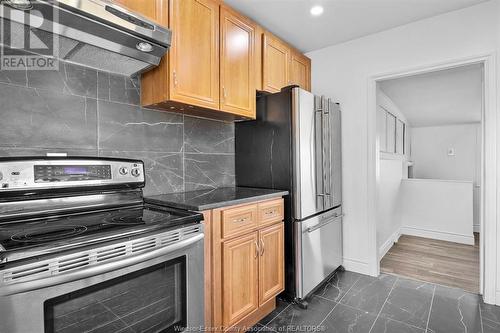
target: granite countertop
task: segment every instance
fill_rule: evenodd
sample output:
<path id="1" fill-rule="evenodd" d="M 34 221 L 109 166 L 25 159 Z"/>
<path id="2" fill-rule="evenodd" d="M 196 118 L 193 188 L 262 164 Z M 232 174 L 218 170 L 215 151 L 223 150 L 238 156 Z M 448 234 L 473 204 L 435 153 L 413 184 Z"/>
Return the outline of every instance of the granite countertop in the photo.
<path id="1" fill-rule="evenodd" d="M 266 189 L 239 187 L 228 187 L 223 188 L 174 193 L 151 196 L 146 196 L 144 201 L 154 204 L 160 204 L 170 206 L 176 208 L 197 211 L 203 211 L 228 206 L 281 197 L 288 194 L 288 191 Z"/>

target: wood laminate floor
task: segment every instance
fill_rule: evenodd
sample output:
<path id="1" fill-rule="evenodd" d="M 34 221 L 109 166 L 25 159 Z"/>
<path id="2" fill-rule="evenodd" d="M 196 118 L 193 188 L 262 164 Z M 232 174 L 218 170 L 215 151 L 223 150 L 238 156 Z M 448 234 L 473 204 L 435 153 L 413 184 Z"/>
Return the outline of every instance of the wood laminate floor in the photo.
<path id="1" fill-rule="evenodd" d="M 475 246 L 418 237 L 403 235 L 399 239 L 381 260 L 381 272 L 391 274 L 412 278 L 419 280 L 462 289 L 474 293 L 479 293 L 479 273 L 480 269 L 479 248 L 479 236 L 475 233 Z"/>

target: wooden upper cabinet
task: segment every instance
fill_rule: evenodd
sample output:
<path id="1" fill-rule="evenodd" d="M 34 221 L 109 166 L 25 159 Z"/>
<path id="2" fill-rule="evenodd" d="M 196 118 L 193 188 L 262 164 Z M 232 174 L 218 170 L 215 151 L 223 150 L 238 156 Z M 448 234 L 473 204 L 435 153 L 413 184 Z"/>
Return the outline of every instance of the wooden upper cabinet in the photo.
<path id="1" fill-rule="evenodd" d="M 248 117 L 255 118 L 256 89 L 255 78 L 255 26 L 245 18 L 225 6 L 221 6 L 220 17 L 220 40 L 221 44 L 220 61 L 220 89 L 221 93 L 220 102 L 220 109 L 227 112 Z"/>
<path id="2" fill-rule="evenodd" d="M 290 48 L 284 43 L 268 33 L 265 32 L 263 42 L 263 90 L 271 92 L 279 92 L 284 87 L 288 85 L 289 79 L 289 66 Z"/>
<path id="3" fill-rule="evenodd" d="M 142 74 L 141 97 L 142 106 L 173 112 L 181 112 L 199 116 L 227 120 L 256 118 L 256 91 L 278 92 L 293 82 L 310 91 L 310 60 L 276 37 L 246 17 L 240 14 L 219 0 L 113 0 L 114 2 L 172 29 L 172 40 L 171 47 L 163 58 L 158 67 Z"/>
<path id="4" fill-rule="evenodd" d="M 228 327 L 234 324 L 255 310 L 259 307 L 258 294 L 258 285 L 256 282 L 258 279 L 258 263 L 259 259 L 258 244 L 258 236 L 256 231 L 249 234 L 224 243 L 222 249 L 222 297 L 223 319 L 223 325 Z"/>
<path id="5" fill-rule="evenodd" d="M 170 0 L 169 20 L 173 35 L 171 48 L 169 52 L 170 76 L 170 98 L 178 102 L 214 109 L 219 109 L 219 3 L 211 0 Z"/>
<path id="6" fill-rule="evenodd" d="M 309 91 L 311 90 L 311 60 L 304 55 L 295 51 L 292 51 L 290 59 L 290 84 L 294 84 L 298 85 L 302 88 Z"/>
<path id="7" fill-rule="evenodd" d="M 264 30 L 261 26 L 257 25 L 255 27 L 255 72 L 256 90 L 261 91 L 263 90 L 263 52 L 263 46 Z"/>
<path id="8" fill-rule="evenodd" d="M 260 250 L 261 254 L 259 262 L 259 305 L 263 305 L 268 301 L 284 290 L 284 226 L 282 222 L 278 224 L 259 231 Z"/>

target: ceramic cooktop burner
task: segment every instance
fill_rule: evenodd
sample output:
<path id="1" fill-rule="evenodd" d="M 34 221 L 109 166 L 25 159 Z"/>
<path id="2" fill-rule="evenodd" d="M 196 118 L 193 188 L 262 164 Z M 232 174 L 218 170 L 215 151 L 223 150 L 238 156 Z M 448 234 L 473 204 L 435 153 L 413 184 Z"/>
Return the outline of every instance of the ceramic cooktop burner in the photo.
<path id="1" fill-rule="evenodd" d="M 26 233 L 22 232 L 11 236 L 11 240 L 16 242 L 31 243 L 41 243 L 45 242 L 58 240 L 76 236 L 83 233 L 87 230 L 87 227 L 78 225 L 67 225 L 62 227 L 58 226 L 47 226 L 43 228 L 36 230 L 31 230 Z"/>

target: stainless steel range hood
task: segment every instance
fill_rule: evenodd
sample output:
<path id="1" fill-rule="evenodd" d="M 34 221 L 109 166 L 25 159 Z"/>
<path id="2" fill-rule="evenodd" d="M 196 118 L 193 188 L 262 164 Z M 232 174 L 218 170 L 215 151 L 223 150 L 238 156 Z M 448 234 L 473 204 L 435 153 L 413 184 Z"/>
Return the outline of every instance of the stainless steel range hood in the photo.
<path id="1" fill-rule="evenodd" d="M 14 47 L 15 41 L 23 40 L 28 32 L 36 34 L 38 40 L 53 40 L 57 35 L 55 57 L 67 61 L 109 72 L 121 74 L 130 76 L 148 69 L 159 64 L 161 58 L 168 50 L 171 40 L 171 31 L 148 19 L 106 0 L 1 0 L 0 17 L 9 21 L 10 36 L 2 41 L 5 46 Z M 37 22 L 35 28 L 31 22 Z"/>

